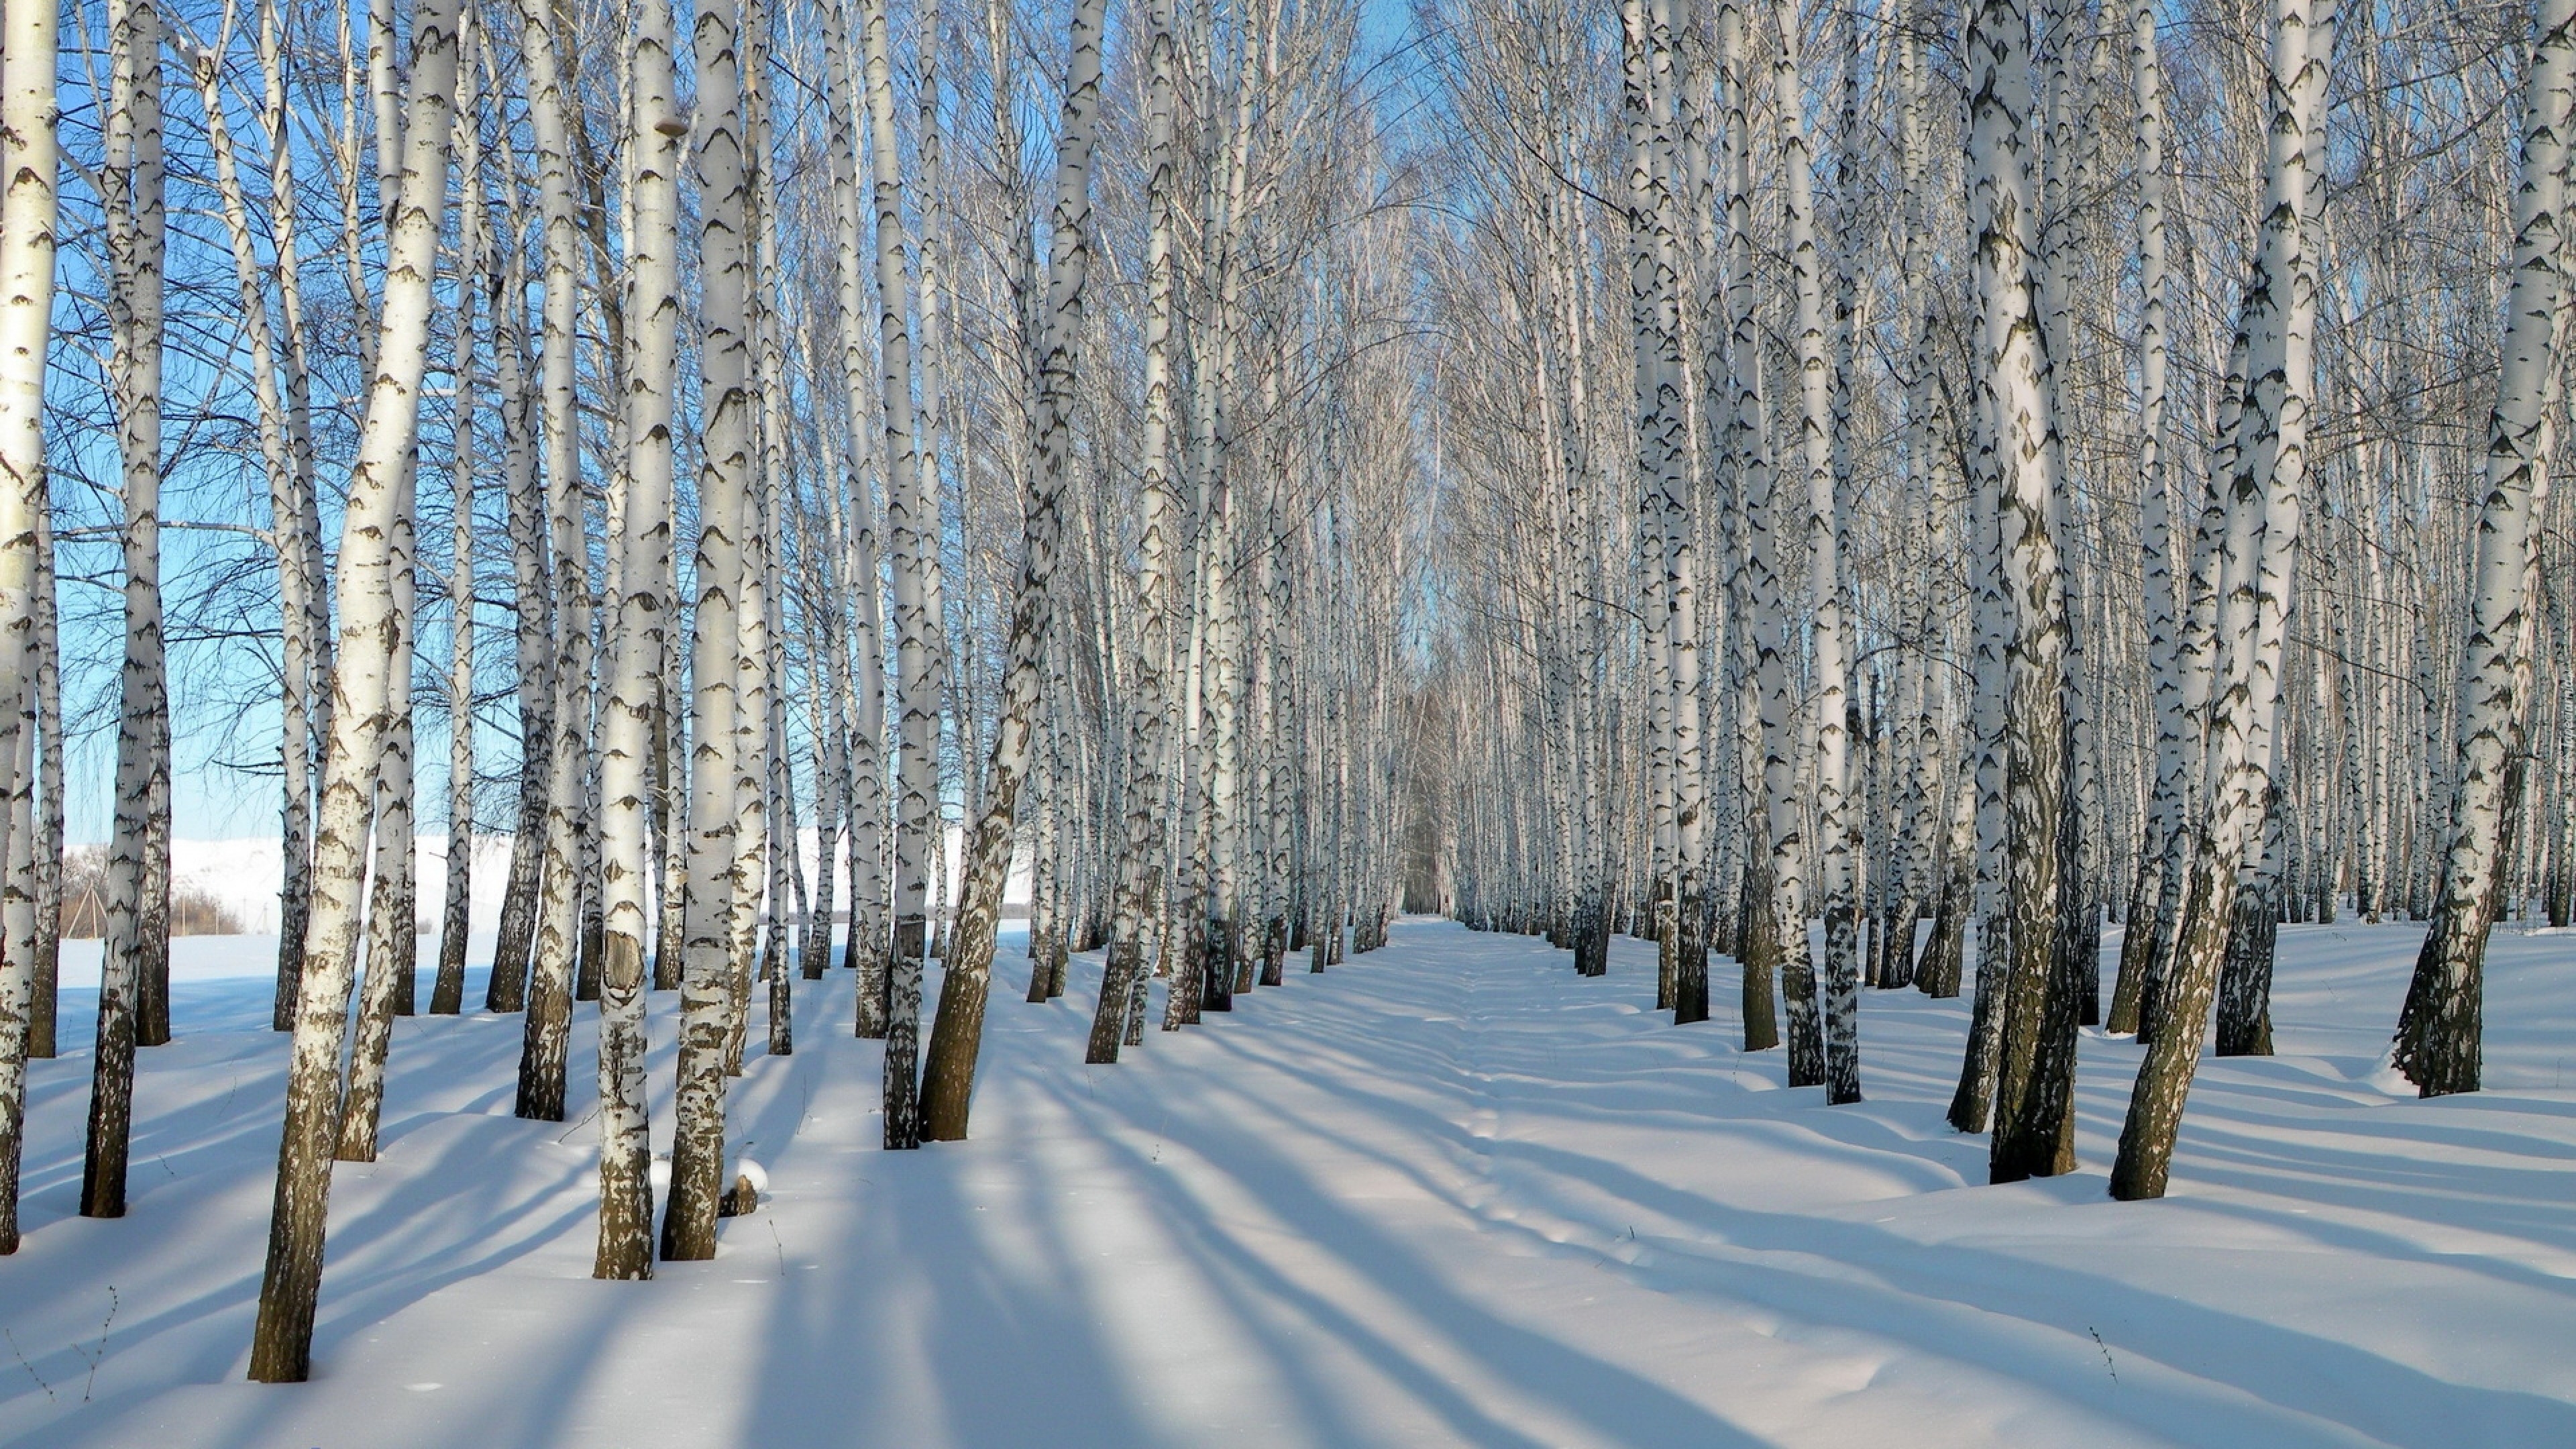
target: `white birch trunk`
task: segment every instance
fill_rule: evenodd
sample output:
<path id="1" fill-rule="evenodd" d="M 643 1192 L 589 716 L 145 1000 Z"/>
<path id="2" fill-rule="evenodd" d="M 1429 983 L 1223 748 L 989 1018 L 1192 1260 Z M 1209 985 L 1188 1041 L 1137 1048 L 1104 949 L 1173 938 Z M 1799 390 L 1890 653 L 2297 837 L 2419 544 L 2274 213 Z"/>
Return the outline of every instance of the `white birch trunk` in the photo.
<path id="1" fill-rule="evenodd" d="M 115 818 L 105 882 L 106 928 L 81 1205 L 82 1216 L 114 1218 L 123 1216 L 135 1049 L 153 946 L 145 932 L 168 921 L 147 899 L 156 774 L 167 777 L 167 756 L 159 752 L 167 706 L 159 569 L 163 267 L 165 236 L 162 176 L 160 18 L 152 0 L 124 0 L 115 12 L 111 42 L 112 86 L 103 123 L 107 162 L 102 175 L 108 269 L 107 305 L 113 337 L 109 382 L 117 420 L 123 507 L 124 643 L 115 786 Z"/>
<path id="2" fill-rule="evenodd" d="M 1172 0 L 1153 0 L 1148 20 L 1146 309 L 1143 321 L 1143 412 L 1140 445 L 1140 528 L 1135 577 L 1136 632 L 1129 686 L 1124 690 L 1127 800 L 1117 865 L 1111 943 L 1086 1049 L 1087 1063 L 1112 1064 L 1138 1024 L 1146 988 L 1146 928 L 1167 863 L 1164 782 L 1172 772 L 1174 708 L 1169 671 L 1173 662 L 1173 566 L 1180 507 L 1173 475 L 1175 422 L 1171 352 L 1175 306 L 1177 43 L 1173 30 Z"/>
<path id="3" fill-rule="evenodd" d="M 58 14 L 51 5 L 18 5 L 0 14 L 0 682 L 0 781 L 0 803 L 14 799 L 26 782 L 19 777 L 34 743 L 23 735 L 32 712 L 22 704 L 37 617 L 33 598 L 40 513 L 49 506 L 44 464 L 43 396 L 54 287 L 58 197 L 55 86 Z M 9 870 L 0 886 L 0 1026 L 0 1255 L 15 1252 L 19 1237 L 17 1211 L 33 977 L 33 902 L 14 898 L 20 875 Z M 12 817 L 0 825 L 0 856 L 29 848 Z M 22 915 L 27 924 L 23 943 L 15 924 Z"/>
<path id="4" fill-rule="evenodd" d="M 1744 672 L 1755 729 L 1742 730 L 1747 780 L 1758 780 L 1758 835 L 1751 854 L 1759 865 L 1748 876 L 1748 919 L 1738 928 L 1745 1050 L 1763 1050 L 1780 1044 L 1774 994 L 1793 940 L 1804 961 L 1803 899 L 1797 814 L 1791 796 L 1795 742 L 1789 731 L 1784 624 L 1771 534 L 1776 483 L 1762 389 L 1765 361 L 1755 285 L 1750 133 L 1752 92 L 1746 66 L 1746 12 L 1733 0 L 1721 0 L 1716 14 L 1726 135 L 1728 353 L 1732 408 L 1726 427 L 1735 480 L 1741 581 L 1736 602 L 1749 666 Z M 1792 1014 L 1809 1009 L 1792 1002 Z"/>
<path id="5" fill-rule="evenodd" d="M 879 382 L 899 678 L 900 737 L 897 761 L 894 931 L 887 975 L 884 1060 L 885 1142 L 891 1150 L 918 1146 L 918 1026 L 927 932 L 929 877 L 937 851 L 940 710 L 928 567 L 936 542 L 938 509 L 935 482 L 921 478 L 911 332 L 907 320 L 900 168 L 894 117 L 886 0 L 861 0 L 866 148 L 871 170 L 879 321 Z"/>
<path id="6" fill-rule="evenodd" d="M 64 753 L 65 742 L 61 703 L 61 667 L 54 543 L 49 509 L 37 510 L 30 668 L 37 762 L 32 850 L 34 927 L 28 1057 L 45 1060 L 57 1056 L 60 934 L 63 899 L 63 850 L 66 825 Z"/>
<path id="7" fill-rule="evenodd" d="M 400 205 L 388 245 L 381 332 L 344 518 L 339 587 L 341 637 L 317 851 L 313 914 L 301 974 L 269 1249 L 254 1334 L 250 1377 L 263 1382 L 302 1381 L 309 1373 L 311 1335 L 319 1290 L 331 1156 L 339 1130 L 340 1077 L 366 833 L 392 643 L 389 544 L 406 464 L 415 442 L 458 67 L 454 0 L 421 0 L 415 10 Z"/>
<path id="8" fill-rule="evenodd" d="M 511 547 L 516 645 L 520 783 L 508 871 L 485 1004 L 488 1012 L 517 1012 L 525 1007 L 543 858 L 554 687 L 555 613 L 548 579 L 550 546 L 546 504 L 538 482 L 535 398 L 527 384 L 525 259 L 519 237 L 518 170 L 505 138 L 504 232 L 513 242 L 503 249 L 501 299 L 494 318 L 497 392 L 503 432 L 503 476 Z"/>
<path id="9" fill-rule="evenodd" d="M 1851 808 L 1849 645 L 1840 574 L 1840 506 L 1833 454 L 1833 375 L 1828 363 L 1824 307 L 1824 264 L 1817 237 L 1812 185 L 1812 157 L 1804 122 L 1797 7 L 1783 0 L 1775 9 L 1782 45 L 1772 69 L 1783 153 L 1784 221 L 1796 303 L 1791 330 L 1799 395 L 1797 430 L 1813 618 L 1809 690 L 1814 709 L 1817 827 L 1826 956 L 1820 1004 L 1812 977 L 1798 975 L 1806 951 L 1804 915 L 1784 920 L 1784 948 L 1799 986 L 1792 986 L 1791 1085 L 1825 1083 L 1829 1102 L 1859 1101 L 1856 1012 L 1858 973 L 1855 822 Z M 1801 993 L 1823 1008 L 1821 1051 L 1809 1064 L 1796 1039 Z"/>
<path id="10" fill-rule="evenodd" d="M 1043 654 L 1052 627 L 1052 578 L 1061 541 L 1061 501 L 1071 466 L 1073 391 L 1083 326 L 1089 262 L 1090 175 L 1098 112 L 1103 0 L 1079 0 L 1071 21 L 1071 66 L 1059 130 L 1048 291 L 1032 444 L 1036 465 L 1024 521 L 1025 559 L 1011 631 L 1000 724 L 987 768 L 987 799 L 967 847 L 967 869 L 925 1075 L 922 1132 L 931 1141 L 966 1137 L 982 1015 L 1009 859 L 1018 792 L 1031 762 Z"/>
<path id="11" fill-rule="evenodd" d="M 2142 302 L 2138 359 L 2139 413 L 2138 469 L 2147 639 L 2156 729 L 2154 786 L 2148 830 L 2140 846 L 2124 932 L 2120 968 L 2105 1028 L 2114 1033 L 2135 1033 L 2147 963 L 2157 938 L 2153 923 L 2167 857 L 2167 843 L 2181 827 L 2185 716 L 2177 634 L 2181 612 L 2175 581 L 2177 531 L 2165 458 L 2168 354 L 2165 126 L 2156 6 L 2149 0 L 2134 7 L 2131 25 L 2132 93 L 2137 114 L 2138 248 Z"/>
<path id="12" fill-rule="evenodd" d="M 885 981 L 889 939 L 885 908 L 884 852 L 887 815 L 880 571 L 870 487 L 856 457 L 866 453 L 864 432 L 875 384 L 867 357 L 862 246 L 865 217 L 856 177 L 862 145 L 843 2 L 822 6 L 825 90 L 832 140 L 829 150 L 841 377 L 853 463 L 849 477 L 848 517 L 835 538 L 843 573 L 855 602 L 853 678 L 843 691 L 854 727 L 850 738 L 850 921 L 844 961 L 856 974 L 855 1034 L 864 1039 L 885 1035 Z M 836 479 L 832 497 L 842 497 Z"/>
<path id="13" fill-rule="evenodd" d="M 434 1016 L 460 1013 L 470 929 L 475 811 L 475 517 L 478 456 L 474 438 L 477 389 L 475 340 L 478 306 L 487 278 L 483 200 L 474 70 L 469 67 L 461 84 L 456 144 L 461 176 L 457 313 L 457 354 L 452 370 L 456 388 L 451 433 L 451 535 L 449 573 L 449 742 L 446 858 L 438 957 L 429 1011 Z M 462 29 L 480 39 L 470 19 Z"/>
<path id="14" fill-rule="evenodd" d="M 2030 17 L 2021 0 L 1987 0 L 1971 14 L 1969 48 L 1971 194 L 1981 319 L 1974 377 L 1991 419 L 1983 444 L 1996 455 L 1986 470 L 1997 487 L 1998 541 L 2010 622 L 2004 689 L 2006 852 L 2001 908 L 2005 917 L 2000 1044 L 1995 1073 L 1991 1175 L 1998 1182 L 2071 1170 L 2074 992 L 2059 965 L 2062 812 L 2067 781 L 2067 625 L 2055 530 L 2060 462 L 2055 374 L 2043 301 L 2047 289 L 2033 253 L 2040 228 L 2031 155 Z"/>
<path id="15" fill-rule="evenodd" d="M 2501 372 L 2492 410 L 2463 654 L 2456 690 L 2461 762 L 2448 809 L 2438 895 L 2402 1014 L 2393 1060 L 2425 1097 L 2478 1089 L 2481 1082 L 2483 952 L 2502 889 L 2508 763 L 2523 746 L 2530 687 L 2531 611 L 2539 502 L 2547 489 L 2568 317 L 2563 230 L 2571 107 L 2576 105 L 2576 2 L 2538 0 L 2524 101 L 2520 181 L 2514 199 L 2515 240 Z"/>
<path id="16" fill-rule="evenodd" d="M 286 491 L 272 478 L 273 529 L 279 556 L 283 626 L 284 805 L 279 959 L 271 1025 L 283 1033 L 293 1026 L 311 891 L 313 790 L 316 758 L 330 729 L 333 655 L 311 420 L 310 379 L 301 299 L 294 141 L 290 133 L 284 26 L 275 2 L 259 4 L 259 54 L 263 80 L 262 130 L 269 149 L 269 230 L 278 290 L 277 360 L 283 370 L 283 427 L 290 466 Z M 235 241 L 237 274 L 248 244 L 246 234 Z"/>
<path id="17" fill-rule="evenodd" d="M 579 861 L 590 716 L 590 592 L 581 471 L 577 366 L 580 239 L 576 222 L 570 109 L 558 15 L 549 0 L 521 0 L 521 29 L 536 157 L 543 268 L 541 349 L 542 473 L 546 497 L 553 601 L 548 732 L 525 747 L 546 752 L 542 864 L 536 902 L 534 959 L 530 967 L 514 1113 L 523 1118 L 558 1122 L 563 1116 L 581 889 Z"/>
<path id="18" fill-rule="evenodd" d="M 701 397 L 697 587 L 691 646 L 690 796 L 678 1089 L 670 1187 L 661 1227 L 660 1254 L 665 1260 L 703 1260 L 714 1255 L 724 1149 L 724 1059 L 729 1028 L 728 990 L 736 901 L 736 730 L 745 561 L 742 537 L 751 467 L 748 331 L 747 176 L 740 124 L 740 84 L 735 10 L 722 0 L 698 10 L 693 40 L 697 93 L 694 139 L 700 197 Z"/>
<path id="19" fill-rule="evenodd" d="M 2229 512 L 2218 593 L 2216 634 L 2225 658 L 2210 711 L 2205 816 L 2185 898 L 2189 901 L 2153 1036 L 2133 1092 L 2112 1177 L 2112 1195 L 2125 1200 L 2161 1197 L 2227 940 L 2242 861 L 2261 824 L 2266 761 L 2255 753 L 2258 732 L 2268 739 L 2279 674 L 2278 632 L 2265 641 L 2261 615 L 2266 576 L 2283 577 L 2296 533 L 2307 464 L 2307 412 L 2313 385 L 2314 272 L 2303 215 L 2309 201 L 2309 170 L 2323 161 L 2310 150 L 2331 57 L 2333 0 L 2312 8 L 2306 0 L 2274 0 L 2271 43 L 2265 197 L 2254 274 L 2243 307 L 2248 345 L 2242 451 L 2224 484 Z"/>
<path id="20" fill-rule="evenodd" d="M 389 610 L 385 719 L 380 736 L 374 845 L 359 1021 L 347 1069 L 336 1158 L 343 1161 L 373 1162 L 394 1016 L 402 1009 L 416 966 L 418 932 L 413 884 L 413 785 L 410 721 L 416 584 L 413 518 L 416 508 L 416 449 L 405 458 L 398 483 L 396 509 L 387 537 Z"/>

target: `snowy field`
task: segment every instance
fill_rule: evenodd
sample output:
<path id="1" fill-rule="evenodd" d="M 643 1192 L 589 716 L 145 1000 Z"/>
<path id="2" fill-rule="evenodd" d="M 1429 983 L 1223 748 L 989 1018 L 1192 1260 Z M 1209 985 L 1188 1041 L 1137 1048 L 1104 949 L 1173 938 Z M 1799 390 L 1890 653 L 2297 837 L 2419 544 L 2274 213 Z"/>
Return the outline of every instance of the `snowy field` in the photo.
<path id="1" fill-rule="evenodd" d="M 2136 1048 L 2085 1034 L 2079 1173 L 2055 1181 L 1985 1187 L 1985 1143 L 1943 1126 L 1967 1009 L 1900 990 L 1864 998 L 1864 1105 L 1826 1109 L 1818 1089 L 1782 1090 L 1782 1054 L 1739 1055 L 1731 1017 L 1677 1031 L 1653 1013 L 1650 948 L 1621 940 L 1607 980 L 1580 980 L 1540 943 L 1408 920 L 1387 949 L 1242 1000 L 1236 1014 L 1098 1069 L 1079 1060 L 1098 957 L 1080 961 L 1069 1000 L 1028 1007 L 1016 941 L 1006 940 L 972 1142 L 893 1156 L 878 1151 L 877 1047 L 847 1038 L 847 977 L 802 992 L 795 1057 L 753 1058 L 731 1101 L 734 1133 L 768 1169 L 774 1198 L 726 1225 L 721 1255 L 636 1285 L 592 1282 L 591 1014 L 578 1014 L 568 1123 L 511 1119 L 516 1018 L 408 1019 L 397 1026 L 381 1163 L 340 1169 L 312 1384 L 244 1383 L 281 1104 L 284 1040 L 268 1032 L 268 938 L 176 941 L 175 1044 L 142 1054 L 129 1218 L 76 1218 L 88 1051 L 33 1066 L 23 1249 L 0 1265 L 0 1443 L 201 1449 L 360 1449 L 364 1446 L 1314 1446 L 2576 1445 L 2576 936 L 2499 931 L 2489 960 L 2487 1093 L 2418 1103 L 2377 1068 L 2420 928 L 2285 927 L 2273 1059 L 2204 1063 L 2165 1202 L 2115 1205 L 2103 1192 Z M 666 1145 L 672 996 L 655 997 L 657 1145 Z M 63 1041 L 87 1042 L 93 993 L 65 991 Z"/>

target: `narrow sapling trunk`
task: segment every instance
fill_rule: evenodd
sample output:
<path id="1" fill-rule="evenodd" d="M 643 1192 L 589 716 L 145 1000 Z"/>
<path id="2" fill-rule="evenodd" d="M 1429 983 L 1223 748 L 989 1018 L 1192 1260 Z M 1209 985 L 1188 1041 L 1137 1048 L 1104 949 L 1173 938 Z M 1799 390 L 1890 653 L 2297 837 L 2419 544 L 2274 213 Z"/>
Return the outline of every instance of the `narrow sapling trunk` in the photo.
<path id="1" fill-rule="evenodd" d="M 429 1011 L 434 1016 L 461 1012 L 470 929 L 476 754 L 474 737 L 475 555 L 476 449 L 473 442 L 476 409 L 475 336 L 478 304 L 487 285 L 478 122 L 469 118 L 458 126 L 460 205 L 456 356 L 452 369 L 456 387 L 451 434 L 451 537 L 449 571 L 449 779 L 445 873 L 437 960 Z M 459 109 L 466 118 L 474 116 L 474 92 L 468 70 Z"/>

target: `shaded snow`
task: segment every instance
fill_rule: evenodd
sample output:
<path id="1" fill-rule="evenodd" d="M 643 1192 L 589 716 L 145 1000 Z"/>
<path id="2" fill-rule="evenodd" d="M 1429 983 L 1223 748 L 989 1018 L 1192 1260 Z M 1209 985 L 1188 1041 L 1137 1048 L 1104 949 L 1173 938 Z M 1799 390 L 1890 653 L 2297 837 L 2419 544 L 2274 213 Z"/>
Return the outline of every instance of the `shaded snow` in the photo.
<path id="1" fill-rule="evenodd" d="M 1739 1055 L 1726 977 L 1718 1021 L 1676 1030 L 1651 1011 L 1651 950 L 1622 940 L 1607 980 L 1580 980 L 1540 943 L 1409 920 L 1388 949 L 1244 998 L 1232 1019 L 1132 1049 L 1117 1068 L 1079 1061 L 1098 957 L 1079 960 L 1069 1000 L 1028 1007 L 1016 938 L 1006 939 L 972 1142 L 893 1156 L 878 1151 L 877 1046 L 849 1040 L 847 976 L 800 988 L 798 1055 L 752 1059 L 732 1098 L 735 1146 L 768 1169 L 761 1211 L 726 1223 L 720 1256 L 635 1285 L 592 1282 L 591 1010 L 577 1012 L 568 1123 L 510 1118 L 517 1018 L 411 1019 L 398 1024 L 381 1163 L 339 1170 L 313 1384 L 280 1388 L 241 1382 L 267 1219 L 285 1053 L 267 1026 L 267 938 L 176 942 L 178 1043 L 143 1053 L 131 1216 L 109 1224 L 75 1218 L 88 1052 L 34 1065 L 23 1249 L 0 1265 L 0 1442 L 31 1445 L 267 1446 L 1308 1445 L 2576 1445 L 2576 937 L 2500 932 L 2489 957 L 2487 1093 L 2429 1103 L 2390 1094 L 2378 1068 L 2420 927 L 2286 927 L 2274 1059 L 2204 1063 L 2165 1202 L 2115 1205 L 2102 1192 L 2137 1048 L 2086 1033 L 2077 1174 L 2050 1182 L 1984 1187 L 1985 1145 L 1942 1124 L 1967 1010 L 1902 991 L 1864 997 L 1864 1104 L 1826 1109 L 1818 1089 L 1781 1089 L 1782 1054 Z M 653 998 L 658 1148 L 667 1150 L 673 996 Z M 86 1042 L 91 994 L 68 991 L 62 1039 Z"/>

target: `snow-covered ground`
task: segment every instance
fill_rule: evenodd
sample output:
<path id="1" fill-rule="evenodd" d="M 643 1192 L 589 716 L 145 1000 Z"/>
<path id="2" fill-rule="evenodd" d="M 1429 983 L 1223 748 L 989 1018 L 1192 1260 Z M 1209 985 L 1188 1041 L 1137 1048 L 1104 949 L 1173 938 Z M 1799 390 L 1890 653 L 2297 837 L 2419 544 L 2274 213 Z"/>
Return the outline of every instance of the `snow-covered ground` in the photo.
<path id="1" fill-rule="evenodd" d="M 1730 1018 L 1676 1030 L 1654 1014 L 1648 949 L 1622 940 L 1607 980 L 1580 980 L 1540 943 L 1408 920 L 1386 950 L 1253 996 L 1200 1031 L 1150 1039 L 1116 1068 L 1080 1064 L 1097 958 L 1080 962 L 1069 1001 L 1020 1003 L 1021 957 L 1006 940 L 972 1142 L 892 1156 L 877 1149 L 877 1047 L 849 1039 L 847 977 L 802 992 L 795 1057 L 755 1057 L 732 1097 L 734 1132 L 769 1170 L 773 1200 L 725 1227 L 721 1255 L 639 1284 L 594 1283 L 588 1012 L 578 1015 L 570 1122 L 511 1118 L 516 1019 L 411 1019 L 398 1025 L 382 1162 L 340 1170 L 312 1384 L 243 1383 L 280 1109 L 284 1043 L 267 1030 L 269 939 L 177 942 L 176 1044 L 143 1054 L 130 1217 L 101 1223 L 75 1217 L 88 1052 L 34 1066 L 22 1250 L 0 1268 L 0 1444 L 255 1448 L 654 1446 L 1671 1445 L 2576 1445 L 2576 936 L 2500 931 L 2490 956 L 2486 1093 L 2424 1104 L 2392 1090 L 2378 1066 L 2418 928 L 2294 927 L 2283 931 L 2276 1058 L 2204 1063 L 2165 1202 L 2115 1205 L 2102 1191 L 2136 1048 L 2086 1034 L 2078 1174 L 2003 1188 L 1984 1187 L 1985 1144 L 1942 1125 L 1967 1012 L 1905 991 L 1865 997 L 1863 1105 L 1781 1088 L 1781 1054 L 1739 1055 Z M 655 997 L 656 1081 L 667 1095 L 672 997 Z M 68 991 L 63 1040 L 86 1041 L 91 994 Z"/>

